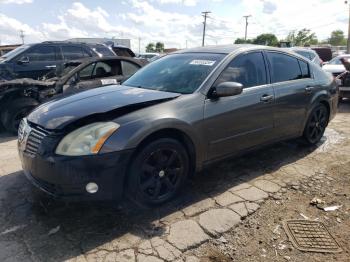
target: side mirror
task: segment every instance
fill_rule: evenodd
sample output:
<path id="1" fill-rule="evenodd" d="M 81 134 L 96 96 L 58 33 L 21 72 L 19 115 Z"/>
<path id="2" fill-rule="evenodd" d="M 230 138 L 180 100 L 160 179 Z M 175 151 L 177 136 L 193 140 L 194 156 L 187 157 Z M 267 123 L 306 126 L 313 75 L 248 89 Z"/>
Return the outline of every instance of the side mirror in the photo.
<path id="1" fill-rule="evenodd" d="M 234 96 L 242 93 L 243 91 L 243 85 L 239 83 L 235 82 L 222 82 L 215 87 L 212 92 L 212 96 L 215 98 L 222 97 Z"/>
<path id="2" fill-rule="evenodd" d="M 23 57 L 22 57 L 16 62 L 19 64 L 25 64 L 30 62 L 29 57 L 25 56 Z"/>

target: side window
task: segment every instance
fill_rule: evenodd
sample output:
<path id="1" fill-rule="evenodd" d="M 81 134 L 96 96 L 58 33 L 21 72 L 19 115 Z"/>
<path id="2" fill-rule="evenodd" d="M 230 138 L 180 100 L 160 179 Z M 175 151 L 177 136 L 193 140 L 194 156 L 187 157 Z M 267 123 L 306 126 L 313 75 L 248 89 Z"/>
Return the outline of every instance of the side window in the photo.
<path id="1" fill-rule="evenodd" d="M 280 82 L 295 80 L 300 79 L 302 75 L 301 70 L 299 66 L 298 59 L 291 56 L 280 53 L 274 52 L 267 52 L 268 57 L 271 67 L 271 75 L 272 81 L 273 83 Z"/>
<path id="2" fill-rule="evenodd" d="M 79 78 L 82 80 L 86 80 L 90 79 L 96 63 L 93 63 L 89 65 L 82 69 L 79 73 Z"/>
<path id="3" fill-rule="evenodd" d="M 112 76 L 112 71 L 111 66 L 103 62 L 97 62 L 93 73 L 93 77 L 99 78 L 103 77 L 107 77 Z"/>
<path id="4" fill-rule="evenodd" d="M 309 66 L 308 63 L 304 62 L 305 61 L 298 60 L 302 74 L 302 78 L 309 78 L 311 77 L 310 72 Z"/>
<path id="5" fill-rule="evenodd" d="M 136 65 L 130 62 L 126 61 L 121 61 L 122 70 L 122 74 L 125 76 L 130 76 L 134 74 L 135 72 L 139 70 L 139 66 Z"/>
<path id="6" fill-rule="evenodd" d="M 242 84 L 244 88 L 245 88 L 267 84 L 266 71 L 264 60 L 263 56 L 261 52 L 253 52 L 255 53 L 250 53 L 238 56 L 239 57 L 234 58 L 232 62 L 228 66 L 221 74 L 217 80 L 215 84 L 216 85 L 223 82 L 237 82 Z"/>
<path id="7" fill-rule="evenodd" d="M 36 46 L 28 51 L 22 56 L 28 57 L 30 62 L 41 61 L 56 61 L 55 48 L 54 46 Z"/>
<path id="8" fill-rule="evenodd" d="M 66 60 L 71 60 L 78 59 L 84 57 L 83 51 L 81 47 L 75 46 L 71 46 L 63 45 L 62 48 L 63 55 Z"/>

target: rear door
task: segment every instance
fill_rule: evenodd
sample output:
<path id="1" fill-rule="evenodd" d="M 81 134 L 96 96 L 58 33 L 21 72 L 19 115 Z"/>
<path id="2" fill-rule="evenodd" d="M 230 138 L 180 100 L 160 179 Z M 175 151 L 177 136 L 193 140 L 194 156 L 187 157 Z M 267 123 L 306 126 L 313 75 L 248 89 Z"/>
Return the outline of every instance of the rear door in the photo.
<path id="1" fill-rule="evenodd" d="M 55 71 L 57 66 L 57 59 L 58 61 L 57 54 L 57 48 L 53 45 L 48 45 L 43 44 L 39 45 L 36 45 L 26 51 L 17 57 L 14 67 L 14 70 L 18 77 L 19 78 L 24 78 L 26 77 L 36 79 L 40 78 L 46 74 L 51 71 Z"/>
<path id="2" fill-rule="evenodd" d="M 273 135 L 273 117 L 274 95 L 273 89 L 269 83 L 266 68 L 267 65 L 262 52 L 258 51 L 242 54 L 234 58 L 225 70 L 221 74 L 214 84 L 214 87 L 222 82 L 239 82 L 244 86 L 243 93 L 239 95 L 228 97 L 222 97 L 218 99 L 206 99 L 204 113 L 204 123 L 203 132 L 208 142 L 208 160 L 219 158 L 256 146 L 271 140 Z"/>
<path id="3" fill-rule="evenodd" d="M 275 106 L 274 117 L 276 136 L 285 137 L 298 135 L 303 128 L 303 124 L 305 119 L 307 107 L 310 103 L 312 96 L 315 91 L 314 82 L 311 76 L 310 69 L 310 65 L 305 61 L 284 53 L 274 52 L 266 52 L 268 58 L 275 97 Z"/>

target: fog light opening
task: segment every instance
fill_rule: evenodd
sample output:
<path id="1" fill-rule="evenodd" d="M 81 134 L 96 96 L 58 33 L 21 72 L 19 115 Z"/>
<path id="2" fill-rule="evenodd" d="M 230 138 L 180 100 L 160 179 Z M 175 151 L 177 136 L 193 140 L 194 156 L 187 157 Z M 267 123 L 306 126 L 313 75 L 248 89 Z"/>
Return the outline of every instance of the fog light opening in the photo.
<path id="1" fill-rule="evenodd" d="M 86 187 L 86 191 L 91 194 L 93 194 L 97 192 L 98 190 L 99 189 L 97 184 L 93 182 L 91 182 L 87 184 Z"/>

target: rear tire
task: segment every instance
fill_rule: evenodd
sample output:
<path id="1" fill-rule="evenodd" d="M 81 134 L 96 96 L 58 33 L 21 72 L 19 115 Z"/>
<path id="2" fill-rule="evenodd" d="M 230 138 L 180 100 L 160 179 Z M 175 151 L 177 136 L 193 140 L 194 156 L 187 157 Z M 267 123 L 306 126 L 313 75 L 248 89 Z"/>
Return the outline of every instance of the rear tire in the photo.
<path id="1" fill-rule="evenodd" d="M 26 117 L 35 107 L 39 105 L 39 104 L 35 99 L 29 98 L 19 98 L 10 102 L 4 110 L 1 116 L 1 121 L 5 129 L 9 132 L 13 134 L 17 134 L 18 127 L 20 122 L 22 118 Z"/>
<path id="2" fill-rule="evenodd" d="M 166 138 L 162 138 L 152 142 L 140 149 L 132 161 L 130 167 L 127 180 L 127 194 L 128 198 L 141 207 L 148 207 L 162 204 L 173 198 L 178 192 L 188 177 L 190 162 L 188 154 L 183 145 L 174 139 Z"/>
<path id="3" fill-rule="evenodd" d="M 318 143 L 320 141 L 324 134 L 326 128 L 328 124 L 329 117 L 329 113 L 327 107 L 322 104 L 318 104 L 312 111 L 309 117 L 307 122 L 303 133 L 303 137 L 305 141 L 308 145 L 314 145 Z"/>

